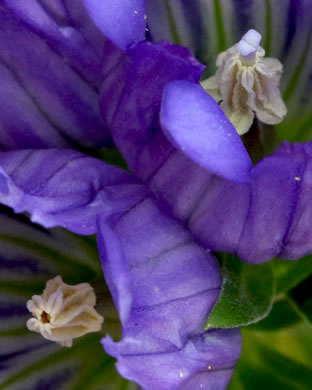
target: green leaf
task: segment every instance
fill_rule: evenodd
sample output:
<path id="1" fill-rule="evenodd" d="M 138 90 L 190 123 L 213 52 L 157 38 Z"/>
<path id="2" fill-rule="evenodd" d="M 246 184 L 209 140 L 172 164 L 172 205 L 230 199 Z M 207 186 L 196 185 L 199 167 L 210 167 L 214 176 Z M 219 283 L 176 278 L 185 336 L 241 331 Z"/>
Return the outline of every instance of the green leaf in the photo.
<path id="1" fill-rule="evenodd" d="M 282 293 L 287 292 L 297 286 L 301 282 L 307 278 L 312 272 L 312 256 L 307 256 L 299 260 L 293 261 L 276 259 L 272 261 L 273 269 L 274 274 L 276 279 L 276 293 Z"/>
<path id="2" fill-rule="evenodd" d="M 311 290 L 312 276 L 310 276 L 303 282 L 295 288 L 289 292 L 290 299 L 292 299 L 296 308 L 304 320 L 311 324 L 312 324 L 312 294 Z"/>
<path id="3" fill-rule="evenodd" d="M 223 282 L 221 294 L 217 302 L 204 327 L 206 329 L 214 327 L 223 328 L 246 326 L 259 321 L 264 318 L 270 313 L 272 306 L 274 291 L 274 279 L 271 264 L 267 263 L 262 265 L 251 265 L 243 262 L 233 256 L 226 256 L 222 261 L 222 270 Z"/>
<path id="4" fill-rule="evenodd" d="M 252 331 L 248 328 L 243 328 L 243 352 L 234 373 L 233 379 L 226 390 L 263 390 L 264 388 L 278 390 L 310 390 L 312 381 L 312 348 L 311 327 L 303 322 L 298 325 L 292 327 L 284 331 L 264 332 L 256 331 Z"/>
<path id="5" fill-rule="evenodd" d="M 303 303 L 304 304 L 298 306 L 298 308 L 303 314 L 308 321 L 312 324 L 312 300 L 311 298 L 307 300 Z"/>
<path id="6" fill-rule="evenodd" d="M 269 330 L 267 331 L 277 330 L 293 326 L 295 324 L 299 323 L 303 318 L 296 306 L 294 302 L 286 296 L 282 300 L 278 301 L 274 304 L 273 308 L 269 316 L 257 323 L 250 326 L 249 329 L 256 330 L 264 331 Z"/>
<path id="7" fill-rule="evenodd" d="M 300 312 L 297 308 L 296 304 L 290 296 L 284 295 L 281 301 L 276 302 L 270 314 L 267 318 L 260 322 L 247 328 L 242 328 L 243 344 L 243 350 L 231 382 L 226 390 L 259 390 L 264 388 L 278 390 L 310 390 L 312 381 L 312 326 Z M 279 318 L 278 316 L 288 316 L 292 318 L 290 321 L 286 318 Z"/>

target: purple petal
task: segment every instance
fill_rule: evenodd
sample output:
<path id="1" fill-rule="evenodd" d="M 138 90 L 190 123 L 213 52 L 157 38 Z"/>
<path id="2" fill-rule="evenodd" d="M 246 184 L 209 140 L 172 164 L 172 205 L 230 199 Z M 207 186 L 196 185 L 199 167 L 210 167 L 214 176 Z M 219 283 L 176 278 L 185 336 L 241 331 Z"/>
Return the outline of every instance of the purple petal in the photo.
<path id="1" fill-rule="evenodd" d="M 146 23 L 145 18 L 145 4 L 144 0 L 110 0 L 109 5 L 103 1 L 93 0 L 82 0 L 90 16 L 93 20 L 95 24 L 102 32 L 109 39 L 115 44 L 122 49 L 126 49 L 127 47 L 144 39 Z"/>
<path id="2" fill-rule="evenodd" d="M 87 80 L 94 88 L 98 89 L 102 78 L 103 49 L 106 45 L 106 39 L 93 23 L 85 9 L 81 0 L 56 0 L 52 2 L 49 0 L 34 0 L 25 2 L 20 0 L 4 0 L 5 8 L 9 18 L 15 20 L 15 26 L 30 31 L 40 39 L 45 41 L 50 49 L 58 54 L 66 60 L 65 62 L 82 77 L 80 78 Z"/>
<path id="3" fill-rule="evenodd" d="M 101 220 L 98 233 L 100 253 L 104 269 L 109 271 L 105 275 L 122 318 L 123 326 L 123 340 L 116 344 L 108 337 L 102 341 L 106 351 L 118 359 L 117 368 L 123 376 L 140 384 L 144 389 L 155 390 L 177 389 L 181 386 L 189 386 L 188 381 L 199 383 L 198 374 L 211 366 L 204 384 L 224 383 L 219 389 L 224 389 L 231 376 L 233 368 L 240 352 L 240 334 L 238 330 L 202 332 L 202 327 L 219 294 L 221 281 L 216 260 L 193 241 L 192 235 L 175 220 L 160 211 L 155 201 L 149 196 L 113 221 Z M 221 370 L 223 374 L 221 379 L 214 374 L 214 370 Z M 126 280 L 126 296 L 125 287 L 120 280 Z M 123 316 L 126 311 L 129 316 Z"/>
<path id="4" fill-rule="evenodd" d="M 0 193 L 0 202 L 13 208 L 16 213 L 27 211 L 31 213 L 33 221 L 41 224 L 46 227 L 62 226 L 79 234 L 93 234 L 96 230 L 96 222 L 97 216 L 100 212 L 105 215 L 117 214 L 130 207 L 145 195 L 145 191 L 132 175 L 118 168 L 71 150 L 58 150 L 51 149 L 47 150 L 6 152 L 0 153 L 1 180 L 8 187 L 0 186 L 6 190 Z"/>
<path id="5" fill-rule="evenodd" d="M 152 44 L 146 40 L 128 50 L 128 56 L 121 61 L 110 76 L 105 79 L 102 86 L 101 107 L 104 118 L 107 124 L 112 130 L 112 134 L 117 145 L 123 154 L 129 166 L 135 169 L 135 162 L 144 145 L 150 141 L 159 129 L 158 117 L 163 90 L 167 83 L 174 80 L 181 79 L 198 82 L 203 66 L 197 62 L 188 49 L 166 43 Z"/>
<path id="6" fill-rule="evenodd" d="M 132 299 L 128 264 L 119 241 L 115 234 L 110 227 L 108 223 L 104 223 L 103 221 L 99 221 L 98 229 L 102 232 L 98 239 L 99 252 L 101 253 L 102 265 L 103 270 L 108 287 L 109 286 L 112 296 L 121 319 L 121 322 L 124 323 L 128 320 L 132 304 Z"/>
<path id="7" fill-rule="evenodd" d="M 101 118 L 98 106 L 98 90 L 102 77 L 103 50 L 111 52 L 111 43 L 107 43 L 92 23 L 79 1 L 75 0 L 70 8 L 72 12 L 67 12 L 65 2 L 55 1 L 53 7 L 51 2 L 37 2 L 7 1 L 0 11 L 0 76 L 3 86 L 0 93 L 0 101 L 2 116 L 0 127 L 0 144 L 4 149 L 58 147 L 80 144 L 88 147 L 104 145 L 110 139 L 110 135 Z"/>
<path id="8" fill-rule="evenodd" d="M 160 117 L 160 123 L 165 133 L 174 145 L 192 160 L 212 172 L 231 180 L 242 182 L 248 182 L 250 178 L 250 172 L 252 165 L 250 158 L 237 132 L 213 98 L 207 94 L 203 88 L 197 84 L 185 81 L 176 81 L 169 84 L 165 89 L 162 102 Z"/>
<path id="9" fill-rule="evenodd" d="M 297 259 L 312 252 L 311 238 L 312 233 L 310 220 L 311 212 L 310 208 L 311 184 L 310 178 L 312 167 L 310 163 L 312 147 L 311 143 L 290 145 L 286 142 L 277 152 L 259 162 L 252 171 L 251 182 L 249 186 L 236 184 L 230 185 L 223 180 L 214 180 L 210 182 L 209 190 L 202 197 L 197 208 L 188 218 L 189 227 L 202 244 L 214 250 L 225 251 L 236 253 L 242 260 L 252 263 L 263 263 L 275 257 L 290 259 Z"/>
<path id="10" fill-rule="evenodd" d="M 174 149 L 165 136 L 156 136 L 143 150 L 135 166 L 136 170 L 163 205 L 166 210 L 184 223 L 200 243 L 204 247 L 214 251 L 222 251 L 237 254 L 241 259 L 251 263 L 263 263 L 277 256 L 290 259 L 297 259 L 312 252 L 310 196 L 312 192 L 310 181 L 312 143 L 290 145 L 285 143 L 279 151 L 259 162 L 252 171 L 250 184 L 235 183 L 210 173 L 190 160 L 179 151 Z"/>
<path id="11" fill-rule="evenodd" d="M 246 260 L 252 262 L 264 262 L 276 256 L 291 259 L 300 258 L 312 252 L 312 232 L 310 220 L 311 212 L 311 204 L 310 200 L 312 191 L 311 182 L 312 167 L 311 163 L 312 151 L 312 143 L 292 145 L 285 142 L 276 153 L 260 162 L 254 169 L 251 185 L 251 199 L 248 214 L 240 244 L 237 252 Z"/>
<path id="12" fill-rule="evenodd" d="M 287 155 L 282 156 L 280 152 L 261 161 L 255 168 L 252 174 L 251 193 L 247 217 L 238 248 L 239 255 L 244 259 L 253 262 L 264 262 L 278 255 L 285 244 L 285 239 L 295 211 L 298 198 L 298 190 L 301 184 L 297 182 L 296 177 L 301 177 L 304 160 L 303 156 Z"/>
<path id="13" fill-rule="evenodd" d="M 295 259 L 300 258 L 308 254 L 312 253 L 312 230 L 311 226 L 312 206 L 311 201 L 312 187 L 311 183 L 312 171 L 312 142 L 302 144 L 295 144 L 292 146 L 287 143 L 283 144 L 279 151 L 283 157 L 283 155 L 295 161 L 297 166 L 301 165 L 298 171 L 298 175 L 293 179 L 292 183 L 295 187 L 296 194 L 295 195 L 296 202 L 293 208 L 293 213 L 288 227 L 287 234 L 284 239 L 285 246 L 280 254 L 281 258 Z"/>
<path id="14" fill-rule="evenodd" d="M 118 358 L 117 368 L 123 376 L 138 383 L 143 389 L 150 390 L 192 390 L 196 389 L 213 390 L 217 389 L 222 390 L 226 389 L 233 373 L 233 368 L 240 353 L 241 343 L 240 330 L 234 329 L 232 330 L 214 330 L 188 339 L 181 349 L 173 348 L 170 350 L 151 353 L 144 353 L 145 343 L 129 338 L 125 338 L 119 343 L 113 343 L 111 339 L 107 336 L 103 341 L 104 347 L 108 353 Z M 134 344 L 142 349 L 142 352 L 131 353 Z"/>

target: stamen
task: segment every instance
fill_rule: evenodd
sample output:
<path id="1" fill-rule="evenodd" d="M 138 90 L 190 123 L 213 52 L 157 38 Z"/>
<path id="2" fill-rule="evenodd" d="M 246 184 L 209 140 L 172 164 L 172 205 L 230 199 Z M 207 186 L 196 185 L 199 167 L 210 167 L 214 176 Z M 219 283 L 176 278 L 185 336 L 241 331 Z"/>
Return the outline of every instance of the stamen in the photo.
<path id="1" fill-rule="evenodd" d="M 96 302 L 96 298 L 92 287 L 87 283 L 83 283 L 73 286 L 64 283 L 61 277 L 58 276 L 53 279 L 48 281 L 42 295 L 35 295 L 27 303 L 27 308 L 34 316 L 26 322 L 28 329 L 39 333 L 45 338 L 58 343 L 63 346 L 72 347 L 73 339 L 81 336 L 87 333 L 100 331 L 104 318 L 96 312 L 94 308 Z"/>
<path id="2" fill-rule="evenodd" d="M 272 125 L 276 124 L 282 121 L 287 112 L 286 107 L 280 95 L 279 84 L 283 68 L 282 64 L 276 59 L 264 57 L 265 53 L 264 49 L 260 46 L 261 36 L 257 31 L 250 29 L 242 38 L 238 43 L 224 52 L 220 53 L 217 59 L 217 71 L 215 75 L 202 82 L 204 89 L 219 103 L 239 134 L 242 135 L 249 130 L 253 122 L 255 115 L 261 122 Z"/>
<path id="3" fill-rule="evenodd" d="M 40 319 L 42 323 L 50 323 L 50 319 L 51 319 L 50 315 L 44 311 L 43 311 L 41 315 L 41 318 Z"/>
<path id="4" fill-rule="evenodd" d="M 242 62 L 247 65 L 252 65 L 255 63 L 256 59 L 256 54 L 259 48 L 259 45 L 262 37 L 261 36 L 256 30 L 250 29 L 242 38 L 238 43 L 237 46 L 240 56 Z"/>

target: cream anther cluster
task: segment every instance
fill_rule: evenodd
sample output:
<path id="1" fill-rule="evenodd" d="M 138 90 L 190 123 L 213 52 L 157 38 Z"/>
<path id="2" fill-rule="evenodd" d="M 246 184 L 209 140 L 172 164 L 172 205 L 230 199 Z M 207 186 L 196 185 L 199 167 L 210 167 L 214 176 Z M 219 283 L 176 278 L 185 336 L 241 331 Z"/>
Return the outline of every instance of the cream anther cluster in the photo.
<path id="1" fill-rule="evenodd" d="M 287 112 L 286 107 L 281 97 L 280 93 L 279 84 L 283 69 L 282 65 L 277 59 L 264 57 L 265 53 L 264 49 L 260 46 L 261 35 L 254 30 L 249 30 L 242 38 L 239 43 L 230 48 L 226 51 L 219 54 L 216 64 L 217 68 L 216 74 L 203 82 L 202 86 L 216 101 L 221 103 L 222 108 L 240 135 L 246 133 L 252 125 L 255 115 L 261 122 L 272 125 L 281 122 Z"/>
<path id="2" fill-rule="evenodd" d="M 91 332 L 96 332 L 101 329 L 104 318 L 95 311 L 94 307 L 96 303 L 96 298 L 92 287 L 87 283 L 83 283 L 73 286 L 64 283 L 61 277 L 58 276 L 48 281 L 42 295 L 34 295 L 27 303 L 27 308 L 34 316 L 26 322 L 28 329 L 39 333 L 45 338 L 58 343 L 63 346 L 72 347 L 73 339 Z"/>

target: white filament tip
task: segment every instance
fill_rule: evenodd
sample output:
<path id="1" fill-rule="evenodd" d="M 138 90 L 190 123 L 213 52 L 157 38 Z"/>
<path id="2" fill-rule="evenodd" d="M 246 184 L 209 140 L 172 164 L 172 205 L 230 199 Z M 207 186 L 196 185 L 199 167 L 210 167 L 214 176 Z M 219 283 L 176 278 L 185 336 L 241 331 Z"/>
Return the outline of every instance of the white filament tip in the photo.
<path id="1" fill-rule="evenodd" d="M 253 29 L 250 29 L 242 38 L 237 45 L 237 47 L 239 51 L 242 56 L 248 56 L 254 53 L 258 50 L 260 42 L 262 37 L 260 33 Z"/>

